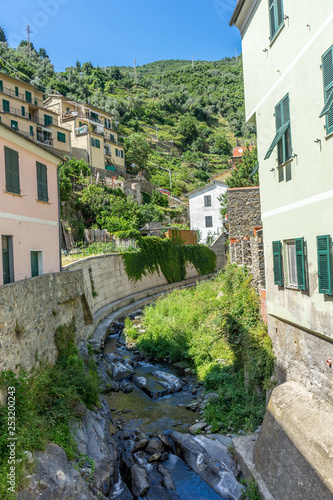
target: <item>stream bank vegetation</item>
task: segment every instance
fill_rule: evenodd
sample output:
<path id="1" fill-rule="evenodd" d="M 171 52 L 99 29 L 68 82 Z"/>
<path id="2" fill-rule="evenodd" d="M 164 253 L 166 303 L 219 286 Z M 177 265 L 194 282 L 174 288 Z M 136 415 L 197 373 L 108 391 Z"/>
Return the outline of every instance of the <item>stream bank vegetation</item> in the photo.
<path id="1" fill-rule="evenodd" d="M 265 391 L 273 371 L 274 359 L 271 342 L 260 316 L 259 299 L 251 284 L 251 277 L 245 269 L 230 264 L 212 281 L 198 284 L 195 288 L 174 291 L 166 296 L 158 299 L 155 305 L 146 308 L 141 327 L 146 332 L 139 334 L 128 318 L 125 324 L 125 333 L 127 338 L 135 341 L 138 348 L 153 357 L 161 359 L 168 358 L 195 370 L 199 379 L 203 381 L 207 391 L 219 393 L 219 397 L 212 398 L 206 408 L 205 420 L 212 425 L 212 432 L 233 433 L 238 431 L 253 432 L 262 422 L 266 406 L 266 396 Z"/>
<path id="2" fill-rule="evenodd" d="M 99 381 L 94 362 L 91 357 L 86 366 L 78 354 L 78 350 L 75 343 L 75 326 L 73 322 L 66 326 L 59 326 L 55 335 L 55 341 L 58 351 L 56 365 L 42 364 L 29 374 L 22 371 L 17 375 L 10 371 L 2 372 L 0 378 L 0 387 L 6 390 L 10 387 L 15 387 L 15 398 L 16 406 L 15 410 L 16 464 L 16 487 L 22 487 L 24 478 L 33 467 L 29 462 L 26 451 L 32 452 L 45 449 L 48 442 L 52 442 L 62 447 L 70 460 L 78 456 L 76 445 L 70 431 L 70 422 L 80 417 L 80 402 L 89 408 L 98 404 L 99 388 Z M 8 440 L 9 435 L 8 422 L 8 403 L 0 407 L 0 499 L 5 500 L 13 500 L 17 497 L 8 490 L 7 475 L 9 471 L 8 459 L 9 455 Z"/>

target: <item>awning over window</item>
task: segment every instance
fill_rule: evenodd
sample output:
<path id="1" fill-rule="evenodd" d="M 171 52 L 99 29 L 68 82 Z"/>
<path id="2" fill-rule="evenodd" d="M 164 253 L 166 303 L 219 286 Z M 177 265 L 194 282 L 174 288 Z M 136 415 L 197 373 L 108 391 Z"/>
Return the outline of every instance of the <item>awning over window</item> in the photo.
<path id="1" fill-rule="evenodd" d="M 259 162 L 257 162 L 257 163 L 252 171 L 249 176 L 251 177 L 255 175 L 258 171 L 259 167 Z"/>
<path id="2" fill-rule="evenodd" d="M 321 113 L 319 116 L 320 118 L 326 115 L 332 110 L 333 110 L 333 88 L 329 96 Z"/>
<path id="3" fill-rule="evenodd" d="M 278 143 L 282 137 L 283 135 L 287 130 L 290 125 L 290 121 L 287 121 L 277 132 L 270 147 L 265 156 L 264 159 L 265 160 L 269 158 L 273 150 Z"/>

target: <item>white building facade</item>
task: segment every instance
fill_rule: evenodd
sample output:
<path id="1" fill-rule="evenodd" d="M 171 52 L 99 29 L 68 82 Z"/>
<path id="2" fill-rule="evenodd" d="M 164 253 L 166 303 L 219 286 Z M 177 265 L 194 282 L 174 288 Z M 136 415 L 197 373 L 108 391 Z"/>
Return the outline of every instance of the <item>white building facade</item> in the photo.
<path id="1" fill-rule="evenodd" d="M 285 400 L 280 399 L 280 405 L 295 399 L 288 382 L 305 389 L 304 400 L 314 398 L 308 408 L 317 409 L 315 401 L 329 405 L 325 418 L 317 410 L 317 419 L 304 414 L 313 431 L 322 420 L 324 430 L 333 420 L 333 375 L 331 361 L 333 357 L 333 272 L 332 250 L 333 224 L 332 217 L 333 199 L 333 0 L 297 2 L 293 0 L 239 0 L 230 23 L 240 29 L 242 40 L 245 90 L 246 120 L 256 122 L 257 132 L 261 206 L 263 227 L 266 273 L 268 328 L 276 356 L 276 374 L 279 384 L 286 383 Z M 323 450 L 332 439 L 322 433 L 312 440 L 299 421 L 293 429 L 292 440 L 299 431 L 300 440 L 296 445 L 310 467 L 304 478 L 290 466 L 286 471 L 282 466 L 270 475 L 264 467 L 262 471 L 274 498 L 280 498 L 279 488 L 283 486 L 283 473 L 291 480 L 292 475 L 302 483 L 297 492 L 300 499 L 333 498 L 333 461 Z M 288 419 L 282 424 L 276 413 L 273 421 L 288 434 Z M 268 414 L 274 415 L 274 396 L 281 389 L 271 398 Z M 291 489 L 291 496 L 285 491 L 283 498 L 293 498 Z M 330 469 L 323 467 L 320 463 L 330 464 Z M 313 446 L 321 449 L 317 456 Z M 311 482 L 318 488 L 315 495 Z M 258 470 L 261 465 L 257 450 Z M 277 450 L 270 452 L 278 457 Z M 323 447 L 321 440 L 327 440 Z"/>
<path id="2" fill-rule="evenodd" d="M 219 198 L 226 193 L 227 186 L 223 181 L 213 180 L 209 184 L 188 193 L 190 213 L 190 228 L 193 230 L 199 230 L 200 238 L 200 243 L 211 243 L 211 241 L 223 231 L 223 219 L 221 213 L 221 204 Z"/>

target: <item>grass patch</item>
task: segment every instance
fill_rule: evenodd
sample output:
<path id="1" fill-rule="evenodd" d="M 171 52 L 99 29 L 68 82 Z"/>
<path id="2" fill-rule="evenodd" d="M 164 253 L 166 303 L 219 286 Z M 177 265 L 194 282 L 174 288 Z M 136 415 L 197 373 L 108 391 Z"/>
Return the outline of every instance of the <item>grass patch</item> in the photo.
<path id="1" fill-rule="evenodd" d="M 206 419 L 212 426 L 213 432 L 236 432 L 241 429 L 252 432 L 261 423 L 265 412 L 265 388 L 273 372 L 274 360 L 271 341 L 267 334 L 266 326 L 261 321 L 258 296 L 250 284 L 251 279 L 246 270 L 230 264 L 226 269 L 213 281 L 202 283 L 191 289 L 177 290 L 157 300 L 155 307 L 146 307 L 142 322 L 142 328 L 147 331 L 140 335 L 127 319 L 125 329 L 127 338 L 136 340 L 138 348 L 151 356 L 159 358 L 169 358 L 195 369 L 199 379 L 204 381 L 206 390 L 220 393 L 218 398 L 210 401 L 206 409 Z"/>
<path id="2" fill-rule="evenodd" d="M 81 402 L 89 408 L 98 404 L 99 384 L 97 373 L 92 358 L 88 367 L 84 366 L 83 360 L 79 358 L 75 340 L 75 324 L 60 326 L 55 333 L 55 342 L 59 352 L 55 366 L 44 364 L 30 374 L 22 371 L 17 375 L 10 371 L 3 372 L 0 377 L 0 383 L 3 390 L 15 386 L 15 414 L 16 460 L 16 484 L 18 489 L 24 486 L 24 479 L 29 469 L 24 451 L 30 451 L 43 450 L 48 442 L 54 442 L 64 449 L 69 459 L 73 459 L 77 452 L 76 446 L 70 432 L 69 424 L 72 419 L 77 417 L 76 410 L 77 405 Z M 0 406 L 0 499 L 9 500 L 15 499 L 16 495 L 8 491 L 7 479 L 9 450 L 7 446 L 8 442 L 8 405 Z"/>

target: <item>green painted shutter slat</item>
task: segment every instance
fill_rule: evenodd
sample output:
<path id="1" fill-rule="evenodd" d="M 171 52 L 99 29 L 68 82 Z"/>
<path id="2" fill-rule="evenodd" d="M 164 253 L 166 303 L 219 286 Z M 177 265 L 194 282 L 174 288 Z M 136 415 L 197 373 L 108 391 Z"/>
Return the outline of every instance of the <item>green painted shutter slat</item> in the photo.
<path id="1" fill-rule="evenodd" d="M 277 132 L 276 135 L 273 140 L 264 158 L 265 160 L 269 158 L 270 157 L 273 150 L 278 143 L 282 137 L 283 135 L 287 130 L 290 125 L 290 122 L 286 122 Z"/>
<path id="2" fill-rule="evenodd" d="M 2 101 L 3 105 L 3 111 L 5 112 L 9 112 L 10 110 L 10 104 L 8 100 L 3 99 Z"/>
<path id="3" fill-rule="evenodd" d="M 66 143 L 66 138 L 65 133 L 59 132 L 58 130 L 57 135 L 57 140 L 60 142 Z"/>
<path id="4" fill-rule="evenodd" d="M 53 121 L 53 117 L 48 115 L 44 115 L 44 122 L 45 126 L 52 125 Z"/>
<path id="5" fill-rule="evenodd" d="M 276 25 L 275 18 L 275 0 L 269 0 L 269 8 L 270 26 L 270 37 L 273 38 L 275 33 L 275 23 Z"/>
<path id="6" fill-rule="evenodd" d="M 296 260 L 297 278 L 298 284 L 298 288 L 302 290 L 306 290 L 305 264 L 304 251 L 304 239 L 302 238 L 296 238 L 295 240 Z"/>
<path id="7" fill-rule="evenodd" d="M 6 191 L 11 192 L 16 194 L 20 194 L 19 170 L 18 152 L 6 147 L 5 148 L 5 169 L 6 187 Z"/>
<path id="8" fill-rule="evenodd" d="M 34 135 L 34 131 L 33 126 L 30 126 L 30 135 L 33 136 Z"/>
<path id="9" fill-rule="evenodd" d="M 273 245 L 273 262 L 274 280 L 274 284 L 281 286 L 283 286 L 282 268 L 281 247 L 281 242 L 279 241 L 274 241 L 272 245 Z"/>
<path id="10" fill-rule="evenodd" d="M 332 103 L 333 83 L 333 44 L 324 54 L 322 57 L 322 70 L 323 74 L 324 96 L 325 105 L 319 117 L 326 115 L 326 130 L 327 134 L 333 131 L 333 107 Z"/>
<path id="11" fill-rule="evenodd" d="M 25 108 L 23 105 L 21 108 L 21 113 L 24 118 L 25 116 Z"/>
<path id="12" fill-rule="evenodd" d="M 326 102 L 322 111 L 319 116 L 319 118 L 320 118 L 326 115 L 332 110 L 333 110 L 333 85 L 325 95 L 326 99 Z"/>
<path id="13" fill-rule="evenodd" d="M 26 102 L 31 103 L 32 101 L 32 97 L 31 92 L 27 91 L 25 91 L 25 98 Z"/>
<path id="14" fill-rule="evenodd" d="M 276 0 L 277 21 L 277 29 L 280 27 L 283 22 L 284 18 L 283 5 L 283 0 Z"/>
<path id="15" fill-rule="evenodd" d="M 283 119 L 283 115 L 282 102 L 280 102 L 275 108 L 275 116 L 276 130 L 278 131 L 282 126 L 284 124 Z"/>
<path id="16" fill-rule="evenodd" d="M 121 158 L 125 157 L 124 156 L 124 153 L 122 149 L 121 151 Z"/>
<path id="17" fill-rule="evenodd" d="M 322 236 L 317 236 L 318 267 L 319 289 L 319 293 L 326 294 L 332 294 L 332 284 L 331 269 L 330 246 L 330 235 L 324 235 Z"/>
<path id="18" fill-rule="evenodd" d="M 39 162 L 36 162 L 37 179 L 38 199 L 38 200 L 48 202 L 48 193 L 47 174 L 47 166 Z"/>
<path id="19" fill-rule="evenodd" d="M 19 94 L 19 89 L 16 85 L 15 87 L 15 96 L 18 96 Z"/>
<path id="20" fill-rule="evenodd" d="M 289 93 L 282 101 L 281 105 L 282 107 L 282 123 L 284 124 L 290 121 L 290 117 L 289 102 Z"/>

